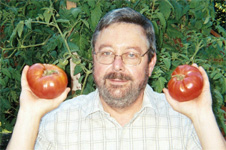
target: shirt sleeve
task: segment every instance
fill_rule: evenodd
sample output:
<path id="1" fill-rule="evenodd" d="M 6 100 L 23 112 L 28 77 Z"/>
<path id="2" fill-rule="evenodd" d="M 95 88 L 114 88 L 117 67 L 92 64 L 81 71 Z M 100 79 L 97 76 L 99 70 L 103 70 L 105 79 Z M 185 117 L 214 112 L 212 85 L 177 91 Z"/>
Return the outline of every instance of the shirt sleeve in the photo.
<path id="1" fill-rule="evenodd" d="M 49 137 L 50 135 L 48 134 L 52 133 L 46 129 L 48 122 L 47 124 L 47 120 L 51 120 L 49 119 L 54 117 L 45 116 L 47 117 L 44 116 L 41 121 L 38 134 L 35 145 L 35 148 L 33 149 L 38 150 L 53 150 L 54 148 L 53 143 L 51 142 Z"/>
<path id="2" fill-rule="evenodd" d="M 188 131 L 186 148 L 188 150 L 202 150 L 202 148 L 198 137 L 194 127 L 192 123 L 189 130 L 190 131 Z"/>
<path id="3" fill-rule="evenodd" d="M 53 148 L 52 144 L 46 139 L 41 135 L 39 134 L 36 141 L 35 146 L 35 150 L 52 150 Z"/>

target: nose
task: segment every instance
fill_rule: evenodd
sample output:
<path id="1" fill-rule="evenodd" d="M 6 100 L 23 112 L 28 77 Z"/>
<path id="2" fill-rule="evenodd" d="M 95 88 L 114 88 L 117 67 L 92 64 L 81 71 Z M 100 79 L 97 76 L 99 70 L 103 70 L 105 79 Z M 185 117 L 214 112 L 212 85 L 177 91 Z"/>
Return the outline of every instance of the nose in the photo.
<path id="1" fill-rule="evenodd" d="M 125 70 L 124 69 L 124 64 L 121 56 L 119 55 L 115 55 L 115 58 L 112 64 L 113 68 L 113 70 L 117 72 Z"/>

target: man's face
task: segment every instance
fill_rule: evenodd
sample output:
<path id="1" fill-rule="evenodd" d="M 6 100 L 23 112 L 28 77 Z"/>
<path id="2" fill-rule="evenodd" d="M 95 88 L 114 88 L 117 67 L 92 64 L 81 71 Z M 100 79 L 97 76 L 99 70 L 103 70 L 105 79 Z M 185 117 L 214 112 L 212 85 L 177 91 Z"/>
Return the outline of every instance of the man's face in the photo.
<path id="1" fill-rule="evenodd" d="M 155 64 L 155 59 L 152 59 L 152 63 L 148 63 L 148 57 L 147 53 L 143 58 L 142 56 L 140 64 L 133 66 L 128 65 L 123 63 L 122 57 L 116 56 L 114 61 L 110 64 L 103 64 L 99 63 L 94 54 L 94 79 L 100 94 L 100 98 L 110 106 L 116 108 L 124 108 L 130 105 L 136 101 L 139 97 L 143 96 L 143 92 L 148 80 L 149 75 L 150 76 Z M 98 36 L 95 45 L 95 52 L 108 51 L 115 53 L 117 55 L 121 55 L 127 52 L 135 52 L 141 55 L 145 53 L 148 49 L 149 45 L 145 34 L 143 28 L 138 25 L 127 23 L 115 23 L 102 30 Z"/>

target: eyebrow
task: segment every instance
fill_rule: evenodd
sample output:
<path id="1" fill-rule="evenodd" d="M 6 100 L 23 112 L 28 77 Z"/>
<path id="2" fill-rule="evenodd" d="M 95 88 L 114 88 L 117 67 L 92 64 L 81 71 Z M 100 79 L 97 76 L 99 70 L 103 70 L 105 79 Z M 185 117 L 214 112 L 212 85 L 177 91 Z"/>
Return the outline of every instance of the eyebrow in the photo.
<path id="1" fill-rule="evenodd" d="M 136 46 L 129 46 L 124 49 L 127 50 L 132 49 L 137 51 L 141 53 L 142 53 L 142 49 L 140 47 Z M 100 47 L 96 50 L 100 51 L 104 48 L 114 48 L 109 44 L 104 44 L 100 45 Z"/>
<path id="2" fill-rule="evenodd" d="M 141 48 L 137 46 L 132 46 L 134 47 L 126 47 L 126 49 L 133 49 L 141 53 L 142 52 Z"/>
<path id="3" fill-rule="evenodd" d="M 104 48 L 112 48 L 112 46 L 108 44 L 104 44 L 100 45 L 100 47 L 98 49 L 98 51 L 102 50 Z"/>

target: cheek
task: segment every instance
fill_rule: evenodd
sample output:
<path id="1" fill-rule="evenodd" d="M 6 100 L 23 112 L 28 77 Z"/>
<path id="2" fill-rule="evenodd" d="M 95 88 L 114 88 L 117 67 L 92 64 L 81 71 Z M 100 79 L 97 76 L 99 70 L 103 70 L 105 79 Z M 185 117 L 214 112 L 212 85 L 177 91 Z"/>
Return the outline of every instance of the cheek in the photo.
<path id="1" fill-rule="evenodd" d="M 145 70 L 141 69 L 143 70 L 139 70 L 131 71 L 130 74 L 135 82 L 139 82 L 141 80 L 145 77 Z"/>
<path id="2" fill-rule="evenodd" d="M 130 75 L 132 75 L 135 80 L 138 80 L 143 79 L 147 74 L 148 76 L 148 65 L 144 64 L 139 65 L 141 66 L 135 66 L 135 68 L 128 68 L 128 71 Z"/>
<path id="3" fill-rule="evenodd" d="M 103 79 L 104 76 L 106 72 L 106 66 L 101 65 L 97 63 L 94 63 L 93 70 L 93 75 L 96 81 L 98 81 L 102 79 Z"/>

